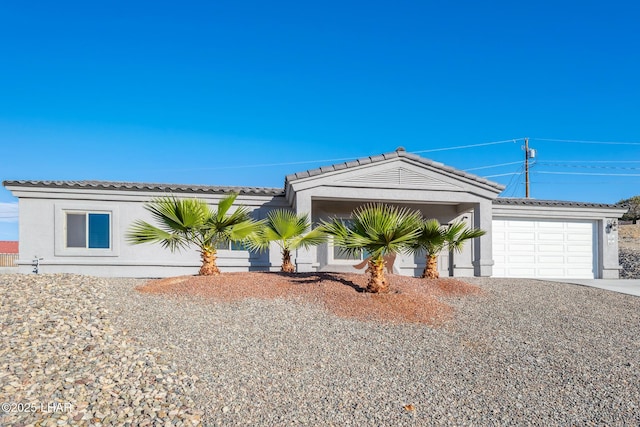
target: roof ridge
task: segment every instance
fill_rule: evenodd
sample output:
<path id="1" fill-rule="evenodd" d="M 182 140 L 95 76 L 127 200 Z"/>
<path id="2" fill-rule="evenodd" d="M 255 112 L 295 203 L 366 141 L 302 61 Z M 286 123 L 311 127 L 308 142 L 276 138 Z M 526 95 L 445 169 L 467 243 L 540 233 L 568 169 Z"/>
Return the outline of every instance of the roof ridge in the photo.
<path id="1" fill-rule="evenodd" d="M 295 180 L 306 178 L 330 172 L 347 169 L 368 164 L 384 161 L 396 158 L 405 158 L 413 160 L 428 166 L 434 167 L 441 170 L 499 189 L 504 189 L 503 185 L 486 179 L 476 175 L 468 173 L 440 162 L 437 162 L 431 159 L 420 156 L 418 154 L 406 152 L 403 147 L 398 147 L 395 151 L 376 155 L 359 158 L 353 160 L 312 169 L 287 175 L 285 178 L 285 187 L 288 182 Z"/>

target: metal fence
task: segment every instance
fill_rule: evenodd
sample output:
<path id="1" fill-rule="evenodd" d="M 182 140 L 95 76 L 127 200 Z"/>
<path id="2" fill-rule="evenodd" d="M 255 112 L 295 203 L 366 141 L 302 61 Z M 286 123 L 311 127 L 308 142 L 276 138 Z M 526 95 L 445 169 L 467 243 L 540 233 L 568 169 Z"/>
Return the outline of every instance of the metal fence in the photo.
<path id="1" fill-rule="evenodd" d="M 13 253 L 9 254 L 5 253 L 0 253 L 0 267 L 16 267 L 18 266 L 16 262 L 18 259 L 18 254 Z"/>

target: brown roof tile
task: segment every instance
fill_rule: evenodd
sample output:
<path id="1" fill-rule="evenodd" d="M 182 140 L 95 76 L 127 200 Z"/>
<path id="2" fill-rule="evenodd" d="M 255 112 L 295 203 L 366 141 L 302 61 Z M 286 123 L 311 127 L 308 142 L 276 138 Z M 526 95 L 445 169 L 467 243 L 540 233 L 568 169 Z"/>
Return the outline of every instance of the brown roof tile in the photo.
<path id="1" fill-rule="evenodd" d="M 8 253 L 10 254 L 19 253 L 19 242 L 17 241 L 0 241 L 0 253 Z"/>

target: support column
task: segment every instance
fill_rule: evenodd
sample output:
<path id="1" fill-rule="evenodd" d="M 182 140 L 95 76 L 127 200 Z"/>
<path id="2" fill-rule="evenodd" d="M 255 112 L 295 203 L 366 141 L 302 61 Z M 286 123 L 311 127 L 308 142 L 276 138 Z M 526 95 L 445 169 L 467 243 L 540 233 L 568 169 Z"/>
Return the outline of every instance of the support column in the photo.
<path id="1" fill-rule="evenodd" d="M 596 278 L 609 279 L 619 279 L 619 273 L 622 268 L 619 264 L 618 229 L 618 218 L 603 218 L 603 220 L 596 222 L 598 229 L 598 238 L 596 243 L 599 256 L 598 262 L 600 271 L 596 272 Z"/>
<path id="2" fill-rule="evenodd" d="M 453 270 L 452 275 L 455 277 L 474 277 L 473 254 L 473 241 L 467 241 L 460 252 L 453 251 L 451 255 L 453 258 L 452 266 Z M 456 218 L 454 221 L 459 221 L 465 223 L 468 227 L 473 228 L 472 212 L 467 212 Z"/>
<path id="3" fill-rule="evenodd" d="M 294 262 L 297 272 L 310 272 L 315 271 L 314 263 L 316 263 L 317 257 L 317 249 L 315 246 L 307 249 L 303 248 L 299 248 L 296 250 Z M 313 221 L 312 212 L 312 205 L 311 196 L 302 192 L 296 194 L 295 209 L 296 214 L 307 214 L 310 220 Z"/>
<path id="4" fill-rule="evenodd" d="M 492 266 L 495 264 L 492 256 L 492 209 L 493 205 L 490 199 L 474 205 L 473 218 L 473 226 L 484 230 L 486 234 L 474 240 L 474 259 L 473 263 L 475 276 L 488 277 L 492 276 Z"/>

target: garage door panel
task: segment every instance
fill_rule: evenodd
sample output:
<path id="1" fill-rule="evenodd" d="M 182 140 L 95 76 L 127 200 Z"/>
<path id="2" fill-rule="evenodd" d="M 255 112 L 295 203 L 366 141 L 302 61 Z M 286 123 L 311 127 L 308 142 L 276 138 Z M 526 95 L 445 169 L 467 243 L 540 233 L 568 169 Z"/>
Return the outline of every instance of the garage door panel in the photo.
<path id="1" fill-rule="evenodd" d="M 564 253 L 565 251 L 565 246 L 562 244 L 557 244 L 553 245 L 549 244 L 538 244 L 540 245 L 535 245 L 537 250 L 537 252 L 546 253 Z"/>
<path id="2" fill-rule="evenodd" d="M 507 256 L 507 262 L 511 264 L 523 264 L 527 263 L 530 264 L 534 264 L 535 260 L 535 256 L 532 254 L 530 255 L 511 255 Z"/>
<path id="3" fill-rule="evenodd" d="M 494 254 L 494 277 L 569 278 L 594 278 L 597 270 L 594 252 L 597 247 L 595 243 L 595 222 L 574 220 L 523 220 L 515 218 L 503 218 L 494 220 L 493 225 L 497 232 L 493 234 Z"/>
<path id="4" fill-rule="evenodd" d="M 508 241 L 532 241 L 535 237 L 535 233 L 533 232 L 509 232 L 508 231 L 507 236 Z"/>
<path id="5" fill-rule="evenodd" d="M 560 241 L 560 242 L 564 241 L 564 235 L 565 234 L 561 233 L 539 232 L 537 238 L 538 236 L 538 240 L 543 241 Z"/>
<path id="6" fill-rule="evenodd" d="M 587 231 L 591 232 L 593 229 L 593 222 L 587 221 L 585 222 L 566 222 L 564 223 L 567 229 L 575 230 L 579 230 L 578 229 Z"/>
<path id="7" fill-rule="evenodd" d="M 538 229 L 551 230 L 557 229 L 561 230 L 565 228 L 565 224 L 561 222 L 534 222 L 534 227 L 537 227 Z"/>
<path id="8" fill-rule="evenodd" d="M 522 244 L 517 243 L 513 244 L 508 244 L 508 251 L 511 252 L 529 252 L 533 253 L 535 249 L 535 245 L 533 244 Z"/>
<path id="9" fill-rule="evenodd" d="M 591 241 L 587 242 L 567 242 L 566 247 L 568 252 L 585 252 L 592 253 L 593 246 Z"/>
<path id="10" fill-rule="evenodd" d="M 522 229 L 529 230 L 534 228 L 535 226 L 535 222 L 533 221 L 525 220 L 521 220 L 516 223 L 512 223 L 511 221 L 505 220 L 503 223 L 505 228 L 514 229 L 512 230 Z"/>
<path id="11" fill-rule="evenodd" d="M 591 267 L 592 265 L 592 258 L 589 254 L 585 256 L 567 256 L 566 259 L 569 264 L 578 264 L 581 266 L 587 266 Z"/>
<path id="12" fill-rule="evenodd" d="M 536 258 L 537 263 L 546 264 L 559 264 L 564 265 L 565 263 L 565 257 L 562 255 L 553 256 L 549 255 L 541 255 Z"/>
<path id="13" fill-rule="evenodd" d="M 493 231 L 494 235 L 498 240 L 503 241 L 504 241 L 505 237 L 506 237 L 506 233 L 504 232 L 499 232 Z"/>
<path id="14" fill-rule="evenodd" d="M 567 242 L 572 242 L 591 243 L 593 239 L 591 235 L 575 234 L 571 233 L 567 235 Z"/>

